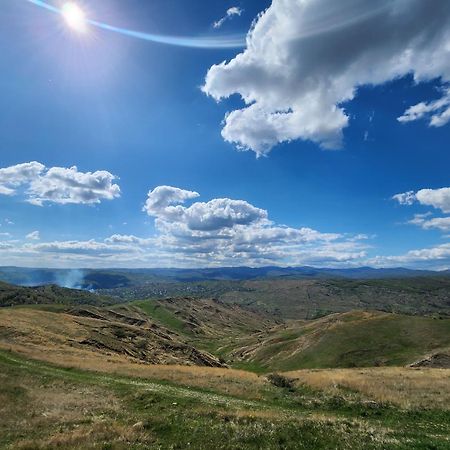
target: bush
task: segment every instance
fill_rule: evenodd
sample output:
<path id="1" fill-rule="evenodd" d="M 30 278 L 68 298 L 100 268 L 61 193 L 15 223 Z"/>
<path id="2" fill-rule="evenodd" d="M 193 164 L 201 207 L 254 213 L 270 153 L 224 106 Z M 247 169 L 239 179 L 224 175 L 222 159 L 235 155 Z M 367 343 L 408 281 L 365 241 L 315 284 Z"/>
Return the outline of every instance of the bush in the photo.
<path id="1" fill-rule="evenodd" d="M 272 373 L 267 376 L 267 380 L 272 384 L 277 387 L 284 388 L 291 390 L 294 390 L 294 380 L 284 376 L 277 373 Z"/>

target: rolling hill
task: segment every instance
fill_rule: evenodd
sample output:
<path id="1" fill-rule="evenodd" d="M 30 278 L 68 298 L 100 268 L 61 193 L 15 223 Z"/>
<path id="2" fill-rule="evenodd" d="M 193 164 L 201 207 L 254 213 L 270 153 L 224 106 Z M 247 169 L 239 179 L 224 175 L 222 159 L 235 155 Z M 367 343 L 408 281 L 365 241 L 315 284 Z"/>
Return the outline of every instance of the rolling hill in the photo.
<path id="1" fill-rule="evenodd" d="M 415 317 L 388 313 L 356 311 L 330 315 L 320 319 L 309 321 L 292 321 L 255 335 L 242 338 L 241 342 L 236 342 L 233 349 L 228 348 L 230 364 L 259 368 L 263 371 L 274 370 L 286 371 L 307 368 L 335 368 L 393 366 L 406 366 L 435 353 L 450 354 L 450 319 L 435 319 L 424 317 Z"/>

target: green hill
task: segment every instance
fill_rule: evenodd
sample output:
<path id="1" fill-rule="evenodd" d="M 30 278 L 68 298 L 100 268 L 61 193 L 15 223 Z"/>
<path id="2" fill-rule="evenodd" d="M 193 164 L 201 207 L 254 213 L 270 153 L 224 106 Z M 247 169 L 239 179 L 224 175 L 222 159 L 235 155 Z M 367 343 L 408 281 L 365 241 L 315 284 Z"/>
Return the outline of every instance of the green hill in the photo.
<path id="1" fill-rule="evenodd" d="M 450 348 L 450 319 L 436 319 L 425 317 L 417 317 L 379 312 L 370 312 L 355 311 L 341 314 L 335 314 L 312 321 L 293 321 L 252 336 L 242 338 L 234 349 L 228 348 L 229 359 L 237 366 L 257 367 L 261 370 L 294 370 L 302 368 L 322 368 L 390 366 L 402 366 L 410 364 L 432 353 L 440 351 L 448 352 Z"/>

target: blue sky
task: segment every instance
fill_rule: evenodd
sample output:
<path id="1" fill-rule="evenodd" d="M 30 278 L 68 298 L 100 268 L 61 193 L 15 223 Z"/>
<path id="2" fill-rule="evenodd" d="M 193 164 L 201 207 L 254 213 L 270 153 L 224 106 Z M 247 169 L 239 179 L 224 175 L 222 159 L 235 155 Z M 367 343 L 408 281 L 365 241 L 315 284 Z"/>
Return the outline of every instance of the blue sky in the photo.
<path id="1" fill-rule="evenodd" d="M 311 8 L 301 9 L 297 0 L 261 1 L 205 1 L 81 0 L 77 3 L 88 19 L 131 30 L 219 43 L 245 38 L 255 18 L 266 9 L 249 37 L 250 48 L 195 48 L 154 43 L 85 24 L 85 31 L 71 28 L 64 17 L 25 0 L 4 0 L 0 8 L 0 155 L 0 256 L 2 265 L 85 267 L 128 267 L 233 265 L 398 266 L 450 269 L 450 191 L 449 166 L 450 68 L 447 47 L 450 26 L 448 2 L 437 0 L 435 15 L 421 12 L 418 0 L 378 0 L 373 11 L 361 0 L 344 0 L 340 6 L 330 6 L 331 20 L 318 12 L 333 1 L 310 0 Z M 371 32 L 383 14 L 391 14 L 380 39 Z M 398 18 L 388 8 L 399 7 Z M 60 9 L 63 3 L 47 2 Z"/>

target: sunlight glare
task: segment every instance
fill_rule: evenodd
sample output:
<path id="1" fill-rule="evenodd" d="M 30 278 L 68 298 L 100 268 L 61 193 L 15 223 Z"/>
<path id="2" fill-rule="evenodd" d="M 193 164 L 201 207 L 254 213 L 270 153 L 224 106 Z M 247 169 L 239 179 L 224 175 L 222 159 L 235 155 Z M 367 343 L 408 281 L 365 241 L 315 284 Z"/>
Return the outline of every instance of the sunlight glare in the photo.
<path id="1" fill-rule="evenodd" d="M 85 14 L 81 8 L 77 4 L 69 2 L 65 4 L 62 8 L 62 13 L 65 20 L 68 25 L 73 29 L 77 31 L 82 32 L 86 31 L 87 25 Z"/>

